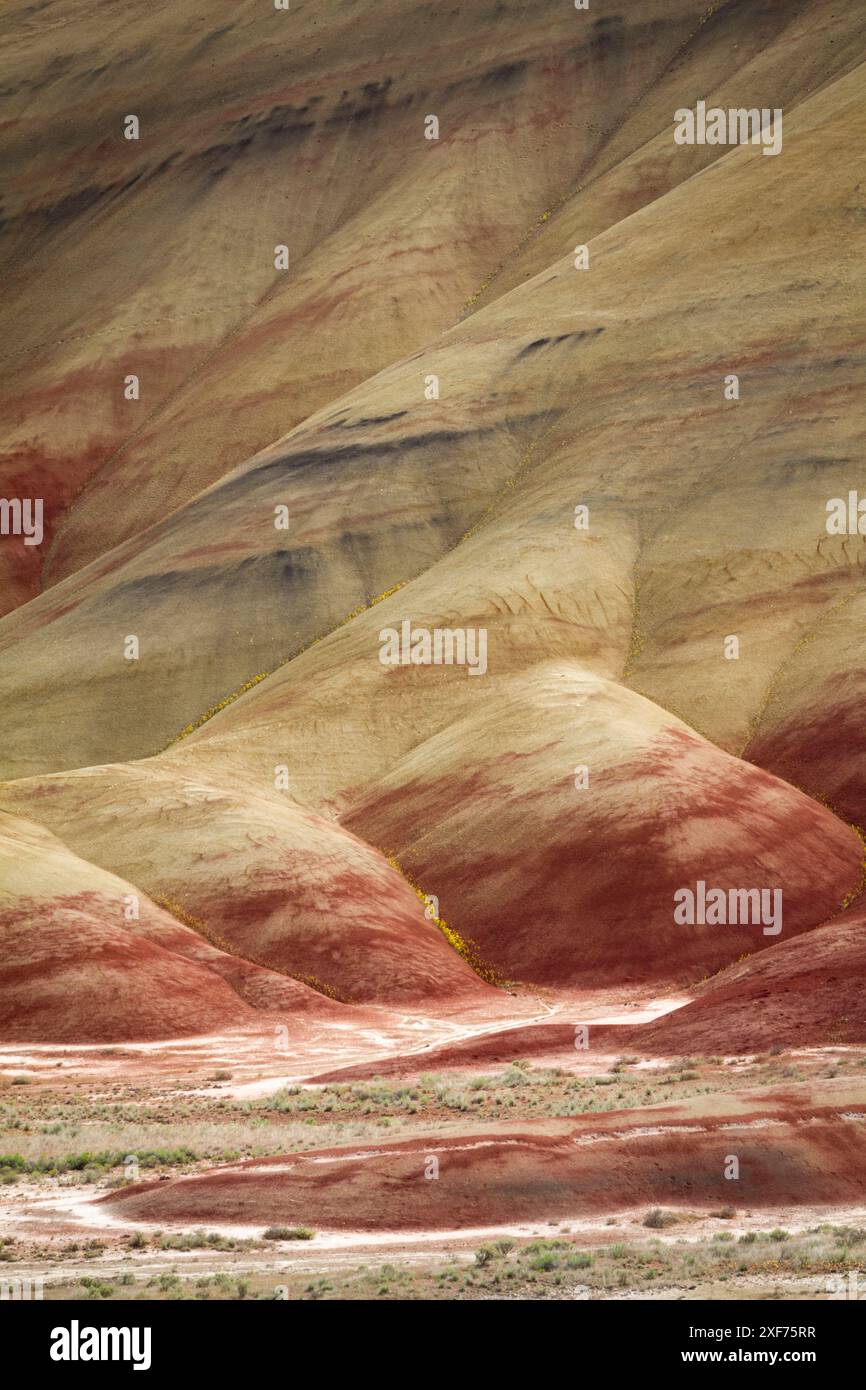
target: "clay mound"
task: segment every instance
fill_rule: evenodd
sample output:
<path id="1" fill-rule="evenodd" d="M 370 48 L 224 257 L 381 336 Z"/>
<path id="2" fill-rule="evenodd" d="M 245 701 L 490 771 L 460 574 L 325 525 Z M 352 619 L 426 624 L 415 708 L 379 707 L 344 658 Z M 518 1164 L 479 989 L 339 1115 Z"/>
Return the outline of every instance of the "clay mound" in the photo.
<path id="1" fill-rule="evenodd" d="M 236 791 L 205 780 L 177 774 L 153 761 L 134 765 L 115 765 L 6 785 L 0 799 L 10 810 L 23 812 L 60 835 L 80 856 L 128 880 L 225 950 L 268 968 L 299 977 L 339 999 L 404 1005 L 483 996 L 489 989 L 424 915 L 424 906 L 403 876 L 376 851 L 342 827 L 298 806 L 288 793 L 273 792 L 273 769 L 263 762 L 261 787 Z"/>
<path id="2" fill-rule="evenodd" d="M 51 905 L 30 905 L 25 899 L 15 911 L 0 913 L 0 936 L 4 958 L 0 968 L 0 1036 L 5 1042 L 84 1043 L 157 1040 L 219 1031 L 254 1021 L 254 1012 L 219 974 L 158 945 L 141 932 L 130 932 L 113 920 L 107 920 L 108 905 L 85 896 L 65 898 Z"/>
<path id="3" fill-rule="evenodd" d="M 753 1207 L 862 1201 L 866 1195 L 866 1105 L 840 1092 L 835 1104 L 816 1104 L 806 1091 L 785 1097 L 749 1096 L 727 1101 L 724 1113 L 709 1115 L 698 1102 L 589 1116 L 573 1121 L 543 1121 L 512 1131 L 481 1130 L 458 1136 L 255 1160 L 164 1183 L 140 1184 L 102 1199 L 123 1219 L 159 1223 L 303 1224 L 317 1229 L 390 1230 L 449 1229 L 606 1213 L 643 1204 L 693 1208 L 728 1204 L 735 1186 L 737 1202 Z M 735 1185 L 723 1177 L 727 1157 L 733 1150 L 740 1160 L 740 1179 Z M 433 1157 L 438 1162 L 438 1181 L 431 1178 Z"/>
<path id="4" fill-rule="evenodd" d="M 389 847 L 427 890 L 437 894 L 443 918 L 476 942 L 483 958 L 508 978 L 556 985 L 665 980 L 689 985 L 738 957 L 773 943 L 771 922 L 684 923 L 674 919 L 676 893 L 701 881 L 724 890 L 759 888 L 781 891 L 781 938 L 811 928 L 835 912 L 860 881 L 862 846 L 854 831 L 788 784 L 722 752 L 636 694 L 561 665 L 535 669 L 529 676 L 478 698 L 479 709 L 420 746 L 344 817 L 344 823 L 373 843 Z M 575 765 L 588 768 L 588 786 L 575 788 Z"/>
<path id="5" fill-rule="evenodd" d="M 523 978 L 562 981 L 674 977 L 688 984 L 773 940 L 754 927 L 676 929 L 672 893 L 703 880 L 713 887 L 782 889 L 785 938 L 836 913 L 860 880 L 857 838 L 823 807 L 705 742 L 662 705 L 685 708 L 720 741 L 739 747 L 791 649 L 861 582 L 856 557 L 839 547 L 817 548 L 827 487 L 838 488 L 846 464 L 782 466 L 789 450 L 816 459 L 823 415 L 814 408 L 814 392 L 847 401 L 858 377 L 826 306 L 836 302 L 820 277 L 848 275 L 840 255 L 855 175 L 849 167 L 846 131 L 862 116 L 860 69 L 796 108 L 781 161 L 733 149 L 709 170 L 593 243 L 592 276 L 579 276 L 568 257 L 441 338 L 424 361 L 394 367 L 146 536 L 149 557 L 122 565 L 97 596 L 93 572 L 2 624 L 23 668 L 55 659 L 41 622 L 69 636 L 63 690 L 45 675 L 67 715 L 88 725 L 81 745 L 57 717 L 48 741 L 25 713 L 20 762 L 89 755 L 104 741 L 105 720 L 91 700 L 91 677 L 110 701 L 122 683 L 129 739 L 143 740 L 142 706 L 166 714 L 165 671 L 147 655 L 134 674 L 106 647 L 104 671 L 89 666 L 75 694 L 79 657 L 106 631 L 105 614 L 140 614 L 140 594 L 151 592 L 165 608 L 156 616 L 151 651 L 175 659 L 177 541 L 197 550 L 261 515 L 250 499 L 278 501 L 284 482 L 328 497 L 337 472 L 351 497 L 360 473 L 378 495 L 409 506 L 471 452 L 478 508 L 511 462 L 522 466 L 477 530 L 400 591 L 321 640 L 202 725 L 157 762 L 189 777 L 262 789 L 284 760 L 296 799 L 314 810 L 344 813 L 345 824 L 385 850 L 394 849 L 444 915 L 499 970 Z M 243 585 L 194 581 L 215 627 L 191 625 L 223 677 L 275 642 L 273 620 L 285 591 L 274 570 L 245 554 Z M 489 633 L 489 671 L 477 680 L 456 669 L 382 668 L 378 633 L 408 617 L 428 627 L 483 626 Z M 823 238 L 815 280 L 790 282 L 790 244 L 800 244 L 802 208 L 820 194 Z M 452 387 L 437 405 L 435 430 L 414 399 L 419 371 L 440 367 Z M 732 410 L 720 392 L 724 361 L 749 363 L 755 390 Z M 225 642 L 223 596 L 261 621 L 249 646 Z M 768 356 L 768 341 L 796 341 L 809 372 Z M 730 253 L 707 265 L 721 201 Z M 590 505 L 591 525 L 585 534 L 573 529 L 575 497 Z M 725 633 L 740 633 L 739 661 L 725 661 Z M 302 572 L 315 585 L 322 568 L 309 551 Z M 588 764 L 588 791 L 575 791 L 575 765 Z M 472 506 L 446 507 L 454 532 Z M 684 216 L 701 231 L 682 248 Z M 683 323 L 688 325 L 689 374 L 684 379 Z M 741 314 L 747 298 L 768 316 Z M 657 277 L 660 256 L 673 267 L 670 277 Z"/>
<path id="6" fill-rule="evenodd" d="M 500 971 L 544 982 L 696 978 L 770 942 L 757 925 L 677 926 L 672 895 L 694 885 L 783 891 L 785 940 L 838 912 L 860 880 L 860 843 L 828 809 L 731 754 L 793 731 L 804 708 L 817 731 L 858 698 L 814 664 L 824 629 L 856 645 L 862 630 L 862 537 L 827 537 L 825 500 L 846 493 L 861 443 L 864 218 L 856 150 L 866 141 L 864 20 L 840 18 L 828 0 L 805 0 L 795 16 L 737 3 L 697 17 L 692 0 L 651 0 L 628 19 L 582 14 L 551 0 L 533 18 L 506 6 L 495 24 L 468 10 L 445 26 L 429 6 L 390 48 L 392 5 L 358 0 L 347 58 L 343 22 L 299 17 L 289 94 L 283 49 L 259 36 L 290 19 L 271 13 L 215 31 L 155 6 L 118 32 L 101 76 L 92 70 L 92 13 L 65 28 L 65 60 L 27 28 L 14 81 L 43 95 L 8 122 L 12 170 L 0 239 L 10 277 L 11 476 L 50 501 L 46 553 L 4 548 L 15 597 L 65 576 L 1 622 L 2 774 L 35 778 L 8 804 L 39 821 L 53 800 L 34 775 L 163 752 L 153 782 L 100 769 L 45 816 L 88 859 L 179 904 L 250 954 L 339 983 L 353 997 L 422 999 L 477 988 L 372 855 L 310 816 L 330 816 L 397 857 L 440 903 L 440 913 Z M 782 158 L 751 145 L 682 149 L 672 140 L 672 112 L 701 93 L 722 104 L 787 105 Z M 381 666 L 379 630 L 403 621 L 489 633 L 489 671 Z M 764 761 L 817 795 L 845 783 L 850 749 L 827 741 L 829 768 L 798 762 L 797 745 L 764 746 Z M 162 97 L 144 117 L 141 143 L 105 134 L 131 81 L 144 100 L 157 79 Z M 283 763 L 302 816 L 258 811 Z M 177 32 L 182 94 L 149 64 Z M 532 275 L 479 310 L 473 289 Z M 141 367 L 141 401 L 120 403 L 124 372 Z M 423 140 L 423 111 L 438 102 L 442 140 Z M 271 269 L 291 224 L 291 274 Z M 83 801 L 101 783 L 107 801 L 91 819 Z M 188 786 L 201 782 L 204 811 L 189 810 Z M 586 273 L 574 265 L 576 240 L 592 253 Z M 729 371 L 742 381 L 736 401 L 723 391 Z M 140 639 L 139 660 L 125 660 L 128 633 Z M 574 767 L 587 765 L 589 787 L 574 789 Z M 809 245 L 808 272 L 790 248 Z M 79 890 L 57 879 L 58 902 Z"/>
<path id="7" fill-rule="evenodd" d="M 301 983 L 221 951 L 146 898 L 133 885 L 84 861 L 42 828 L 3 814 L 0 818 L 0 945 L 0 1039 L 13 1042 L 117 1042 L 172 1038 L 255 1024 L 268 1030 L 274 1023 L 258 1010 L 283 1017 L 301 1013 L 323 1019 L 345 1017 L 345 1009 Z M 139 915 L 128 920 L 129 909 Z"/>
<path id="8" fill-rule="evenodd" d="M 649 1054 L 678 1055 L 691 1053 L 720 1054 L 763 1051 L 773 1046 L 796 1047 L 866 1043 L 866 910 L 857 907 L 815 931 L 777 945 L 723 971 L 694 1001 L 648 1024 L 596 1031 L 596 1044 L 615 1046 L 617 1036 L 623 1048 Z"/>

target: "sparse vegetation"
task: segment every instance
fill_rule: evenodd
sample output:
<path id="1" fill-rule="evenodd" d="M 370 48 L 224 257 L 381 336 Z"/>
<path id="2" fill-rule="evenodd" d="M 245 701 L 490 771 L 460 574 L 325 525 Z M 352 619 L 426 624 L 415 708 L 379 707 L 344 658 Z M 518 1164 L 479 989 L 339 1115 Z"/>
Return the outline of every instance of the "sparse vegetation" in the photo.
<path id="1" fill-rule="evenodd" d="M 527 1241 L 493 1234 L 476 1248 L 454 1252 L 444 1263 L 404 1264 L 397 1248 L 391 1265 L 331 1269 L 327 1247 L 310 1270 L 313 1245 L 304 1254 L 304 1273 L 293 1273 L 289 1249 L 277 1256 L 281 1270 L 274 1272 L 274 1245 L 311 1241 L 315 1232 L 304 1226 L 270 1226 L 258 1240 L 207 1231 L 139 1231 L 46 1243 L 35 1228 L 0 1241 L 4 1270 L 37 1257 L 57 1271 L 46 1296 L 161 1299 L 522 1298 L 614 1297 L 650 1286 L 671 1292 L 705 1286 L 713 1298 L 726 1283 L 737 1289 L 756 1281 L 762 1296 L 792 1296 L 811 1279 L 805 1296 L 813 1297 L 827 1276 L 863 1267 L 865 1231 L 852 1222 L 817 1226 L 804 1233 L 772 1225 L 757 1229 L 731 1205 L 702 1211 L 659 1207 L 606 1218 L 591 1237 L 562 1228 L 554 1238 Z M 3 1181 L 31 1185 L 88 1183 L 109 1187 L 130 1181 L 127 1159 L 134 1158 L 142 1180 L 188 1172 L 220 1161 L 372 1141 L 389 1125 L 402 1137 L 420 1130 L 459 1134 L 466 1127 L 583 1114 L 778 1085 L 785 1063 L 766 1056 L 753 1059 L 682 1059 L 653 1069 L 626 1055 L 605 1071 L 582 1057 L 578 1071 L 516 1057 L 482 1072 L 429 1072 L 413 1077 L 288 1086 L 254 1101 L 180 1081 L 114 1083 L 97 1092 L 41 1078 L 23 1094 L 7 1083 L 1 1096 L 0 1125 L 6 1138 L 0 1168 Z M 836 1071 L 861 1079 L 863 1057 L 845 1054 L 803 1060 L 803 1072 L 815 1079 Z M 683 1239 L 677 1229 L 709 1218 L 728 1228 Z M 64 1263 L 93 1265 L 87 1283 L 63 1282 Z M 231 1072 L 211 1069 L 207 1079 L 247 1079 L 242 1067 Z M 168 1133 L 176 1142 L 170 1149 L 161 1142 Z"/>
<path id="2" fill-rule="evenodd" d="M 654 1208 L 648 1213 L 643 1222 L 644 1226 L 654 1229 L 663 1229 L 677 1223 L 680 1219 L 679 1215 L 675 1212 L 658 1208 Z"/>
<path id="3" fill-rule="evenodd" d="M 85 1152 L 54 1157 L 26 1158 L 19 1153 L 0 1155 L 0 1183 L 12 1182 L 20 1178 L 36 1174 L 55 1176 L 66 1173 L 77 1173 L 92 1181 L 105 1176 L 106 1171 L 126 1166 L 127 1151 Z M 190 1164 L 196 1160 L 196 1154 L 186 1148 L 174 1150 L 145 1150 L 135 1156 L 139 1168 L 146 1169 Z"/>

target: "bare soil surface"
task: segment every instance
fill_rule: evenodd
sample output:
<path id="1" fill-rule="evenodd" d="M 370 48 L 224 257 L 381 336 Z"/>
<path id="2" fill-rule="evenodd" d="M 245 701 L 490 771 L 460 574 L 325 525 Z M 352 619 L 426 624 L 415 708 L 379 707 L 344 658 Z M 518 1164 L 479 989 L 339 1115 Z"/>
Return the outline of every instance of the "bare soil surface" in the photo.
<path id="1" fill-rule="evenodd" d="M 658 997 L 517 992 L 447 1017 L 411 1017 L 383 1010 L 359 1033 L 323 1036 L 315 1053 L 286 1050 L 286 1037 L 249 1029 L 174 1042 L 106 1047 L 5 1047 L 0 1054 L 0 1275 L 40 1281 L 45 1298 L 719 1298 L 794 1299 L 850 1296 L 866 1259 L 866 1048 L 846 1045 L 711 1056 L 647 1056 L 613 1044 L 685 1002 L 680 992 Z M 739 1177 L 724 1177 L 731 1156 L 739 1162 Z"/>

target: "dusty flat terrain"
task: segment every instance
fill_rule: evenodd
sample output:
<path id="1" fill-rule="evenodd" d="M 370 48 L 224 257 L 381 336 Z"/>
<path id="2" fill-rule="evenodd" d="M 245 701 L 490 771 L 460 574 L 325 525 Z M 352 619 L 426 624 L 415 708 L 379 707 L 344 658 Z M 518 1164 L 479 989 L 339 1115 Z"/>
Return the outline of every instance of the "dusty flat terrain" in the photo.
<path id="1" fill-rule="evenodd" d="M 573 1046 L 562 1037 L 563 1023 L 536 1021 L 575 1011 L 578 1001 L 526 999 L 529 1026 L 490 1017 L 430 1022 L 411 1065 L 405 1046 L 399 1077 L 378 1074 L 377 1061 L 400 1047 L 400 1024 L 383 1020 L 379 1034 L 343 1040 L 344 1080 L 309 1083 L 316 1058 L 276 1053 L 271 1039 L 247 1031 L 160 1046 L 3 1048 L 0 1106 L 4 1134 L 19 1157 L 0 1159 L 0 1249 L 8 1278 L 42 1279 L 46 1298 L 717 1298 L 798 1299 L 840 1297 L 850 1271 L 862 1268 L 866 1235 L 866 1049 L 852 1044 L 728 1056 L 672 1058 Z M 680 999 L 580 1000 L 604 1039 L 675 1018 Z M 482 1057 L 486 1046 L 552 1032 L 551 1049 L 501 1062 Z M 472 1034 L 446 1058 L 436 1056 L 442 1033 Z M 742 1163 L 738 1179 L 722 1176 L 732 1153 Z M 439 1176 L 424 1178 L 434 1157 Z"/>

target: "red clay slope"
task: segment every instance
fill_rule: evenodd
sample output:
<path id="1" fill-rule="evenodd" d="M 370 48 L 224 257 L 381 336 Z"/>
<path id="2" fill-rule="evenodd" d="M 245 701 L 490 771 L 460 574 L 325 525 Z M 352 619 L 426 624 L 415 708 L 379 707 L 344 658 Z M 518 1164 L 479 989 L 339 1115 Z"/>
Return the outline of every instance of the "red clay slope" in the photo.
<path id="1" fill-rule="evenodd" d="M 785 1047 L 866 1043 L 866 910 L 861 905 L 814 932 L 778 944 L 745 961 L 729 967 L 691 1003 L 650 1023 L 624 1029 L 605 1028 L 603 1038 L 610 1047 L 618 1035 L 627 1049 L 648 1054 L 731 1053 L 762 1051 L 774 1045 Z"/>
<path id="2" fill-rule="evenodd" d="M 324 1019 L 345 1016 L 345 1008 L 293 979 L 226 953 L 150 901 L 131 884 L 78 857 L 46 830 L 17 818 L 0 815 L 0 1040 L 85 1043 L 148 1040 L 214 1032 L 259 1021 L 269 1029 L 275 1014 L 285 1019 L 302 1012 Z"/>
<path id="3" fill-rule="evenodd" d="M 480 1130 L 464 1135 L 255 1160 L 164 1183 L 140 1184 L 105 1199 L 122 1218 L 154 1222 L 301 1223 L 317 1228 L 382 1230 L 447 1229 L 608 1212 L 644 1204 L 694 1208 L 732 1202 L 758 1208 L 801 1203 L 862 1202 L 866 1197 L 866 1105 L 847 1086 L 833 1095 L 833 1105 L 799 1087 L 785 1095 L 725 1097 L 723 1113 L 709 1114 L 706 1098 L 683 1104 L 581 1117 L 575 1121 L 543 1121 L 510 1131 Z M 723 1177 L 727 1155 L 739 1157 L 740 1175 L 736 1183 Z M 439 1162 L 438 1179 L 426 1179 L 432 1156 Z"/>
<path id="4" fill-rule="evenodd" d="M 211 1032 L 252 1022 L 253 1011 L 218 974 L 149 939 L 143 932 L 125 930 L 112 903 L 112 921 L 106 920 L 106 904 L 72 897 L 62 901 L 1 914 L 0 924 L 3 958 L 0 968 L 0 1038 L 8 1043 L 25 1041 L 85 1043 L 146 1040 Z"/>
<path id="5" fill-rule="evenodd" d="M 297 805 L 288 793 L 274 793 L 272 769 L 265 764 L 262 785 L 233 790 L 201 778 L 178 776 L 153 761 L 94 768 L 4 786 L 0 805 L 24 813 L 61 837 L 79 856 L 135 885 L 137 890 L 198 926 L 215 945 L 267 968 L 305 979 L 341 999 L 354 1002 L 427 1006 L 445 998 L 478 998 L 490 991 L 431 922 L 412 887 L 382 856 L 340 826 Z"/>
<path id="6" fill-rule="evenodd" d="M 766 1051 L 771 1047 L 809 1047 L 866 1043 L 866 908 L 858 905 L 817 930 L 774 945 L 726 969 L 703 989 L 697 999 L 647 1024 L 589 1026 L 589 1047 L 602 1053 L 624 1050 L 646 1055 L 723 1054 Z M 311 1077 L 312 1082 L 346 1081 L 369 1076 L 407 1075 L 443 1068 L 508 1063 L 512 1058 L 570 1056 L 573 1051 L 578 1008 L 572 1023 L 557 1022 L 504 1030 L 416 1054 L 405 1054 Z"/>
<path id="7" fill-rule="evenodd" d="M 589 1025 L 589 1050 L 604 1054 L 626 1051 L 645 1055 L 724 1054 L 767 1051 L 770 1047 L 812 1047 L 866 1043 L 866 910 L 856 906 L 816 931 L 779 943 L 726 969 L 703 989 L 697 999 L 647 1024 Z M 423 1051 L 376 1059 L 309 1077 L 314 1083 L 345 1082 L 372 1076 L 407 1076 L 450 1068 L 505 1064 L 516 1058 L 568 1059 L 574 1057 L 575 1025 L 580 1021 L 578 1004 L 572 1022 L 559 1021 L 505 1029 Z"/>
<path id="8" fill-rule="evenodd" d="M 720 750 L 638 695 L 609 683 L 586 680 L 562 662 L 478 697 L 479 708 L 420 745 L 343 817 L 344 824 L 376 846 L 391 848 L 425 890 L 437 895 L 444 920 L 476 942 L 483 959 L 509 978 L 553 985 L 661 980 L 691 985 L 742 956 L 815 926 L 839 911 L 861 877 L 862 845 L 853 830 L 791 785 Z M 726 890 L 758 888 L 782 891 L 781 936 L 765 935 L 761 922 L 681 923 L 673 917 L 678 889 L 696 890 L 697 881 Z M 591 765 L 589 788 L 575 791 L 573 769 L 579 762 Z"/>

